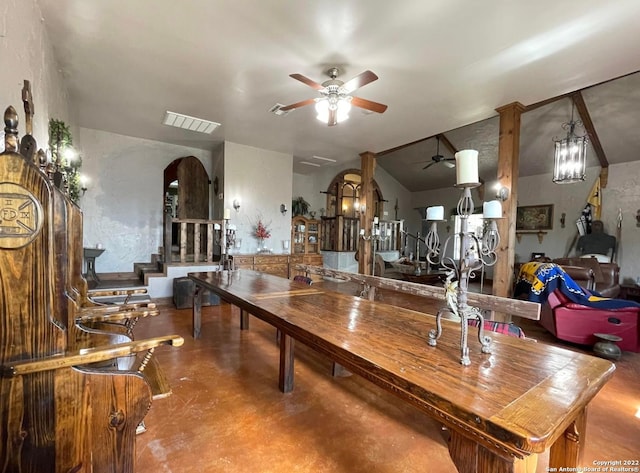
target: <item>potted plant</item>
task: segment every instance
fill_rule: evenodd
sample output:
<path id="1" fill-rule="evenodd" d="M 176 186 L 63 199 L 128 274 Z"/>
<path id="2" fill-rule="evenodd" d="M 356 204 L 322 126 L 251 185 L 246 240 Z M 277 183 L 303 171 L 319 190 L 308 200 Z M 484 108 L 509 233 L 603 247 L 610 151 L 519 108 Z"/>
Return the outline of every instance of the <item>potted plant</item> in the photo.
<path id="1" fill-rule="evenodd" d="M 293 216 L 303 216 L 308 213 L 310 205 L 302 196 L 300 196 L 292 200 L 292 208 Z"/>

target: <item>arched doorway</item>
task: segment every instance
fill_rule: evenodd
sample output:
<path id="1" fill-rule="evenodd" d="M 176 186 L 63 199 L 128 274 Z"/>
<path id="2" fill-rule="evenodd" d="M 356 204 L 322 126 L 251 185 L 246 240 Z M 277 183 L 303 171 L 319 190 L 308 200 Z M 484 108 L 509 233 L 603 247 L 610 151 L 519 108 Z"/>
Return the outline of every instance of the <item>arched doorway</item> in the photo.
<path id="1" fill-rule="evenodd" d="M 168 219 L 209 219 L 209 176 L 200 160 L 194 156 L 188 156 L 175 160 L 164 169 L 164 228 L 165 233 L 163 241 L 167 241 Z M 172 236 L 171 245 L 179 245 L 177 227 L 171 230 Z M 187 252 L 192 252 L 194 248 L 187 248 Z M 186 241 L 191 242 L 192 237 Z"/>

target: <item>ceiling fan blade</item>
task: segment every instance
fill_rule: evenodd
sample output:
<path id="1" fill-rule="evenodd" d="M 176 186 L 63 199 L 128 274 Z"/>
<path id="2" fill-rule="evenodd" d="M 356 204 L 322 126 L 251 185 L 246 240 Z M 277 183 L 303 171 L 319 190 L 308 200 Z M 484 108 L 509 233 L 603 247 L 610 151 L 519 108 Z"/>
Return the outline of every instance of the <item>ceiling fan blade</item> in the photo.
<path id="1" fill-rule="evenodd" d="M 309 105 L 313 103 L 315 103 L 315 99 L 308 99 L 303 101 L 302 101 L 289 105 L 280 108 L 281 111 L 286 111 L 293 110 L 299 108 L 303 106 Z"/>
<path id="2" fill-rule="evenodd" d="M 354 106 L 372 111 L 379 113 L 383 113 L 388 107 L 386 105 L 368 100 L 357 97 L 352 97 L 351 104 Z"/>
<path id="3" fill-rule="evenodd" d="M 307 85 L 317 90 L 323 90 L 324 88 L 322 85 L 300 74 L 294 73 L 295 74 L 290 74 L 290 77 L 302 82 Z"/>
<path id="4" fill-rule="evenodd" d="M 428 164 L 424 167 L 421 169 L 425 170 L 432 166 L 433 165 L 438 163 L 435 161 L 434 161 Z"/>
<path id="5" fill-rule="evenodd" d="M 328 119 L 328 126 L 333 126 L 337 124 L 337 110 L 329 110 Z"/>
<path id="6" fill-rule="evenodd" d="M 378 79 L 378 76 L 370 70 L 367 70 L 356 76 L 347 82 L 342 86 L 346 93 L 350 93 L 353 91 Z"/>

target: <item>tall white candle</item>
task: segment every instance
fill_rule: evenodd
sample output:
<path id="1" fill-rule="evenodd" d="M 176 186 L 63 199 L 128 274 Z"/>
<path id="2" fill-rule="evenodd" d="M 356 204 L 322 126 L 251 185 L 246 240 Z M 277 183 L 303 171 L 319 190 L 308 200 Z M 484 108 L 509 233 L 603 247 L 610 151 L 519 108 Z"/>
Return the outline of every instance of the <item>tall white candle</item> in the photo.
<path id="1" fill-rule="evenodd" d="M 373 220 L 373 222 L 376 226 L 379 222 L 379 219 L 376 215 Z"/>
<path id="2" fill-rule="evenodd" d="M 469 183 L 479 183 L 478 168 L 478 151 L 474 150 L 463 150 L 455 153 L 457 184 L 459 185 Z"/>
<path id="3" fill-rule="evenodd" d="M 483 206 L 483 218 L 488 219 L 494 219 L 502 217 L 502 207 L 500 201 L 496 200 L 492 200 L 484 203 Z"/>
<path id="4" fill-rule="evenodd" d="M 224 218 L 225 220 L 229 220 L 230 218 L 230 210 L 229 208 L 225 208 L 224 211 Z"/>
<path id="5" fill-rule="evenodd" d="M 444 207 L 442 206 L 433 206 L 427 208 L 427 220 L 435 221 L 444 220 Z"/>

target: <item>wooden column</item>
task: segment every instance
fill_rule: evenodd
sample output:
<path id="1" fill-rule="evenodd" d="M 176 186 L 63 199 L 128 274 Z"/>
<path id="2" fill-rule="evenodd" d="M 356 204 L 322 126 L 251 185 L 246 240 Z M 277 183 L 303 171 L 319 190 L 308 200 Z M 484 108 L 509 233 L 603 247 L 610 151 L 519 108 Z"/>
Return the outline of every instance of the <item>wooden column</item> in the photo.
<path id="1" fill-rule="evenodd" d="M 504 297 L 511 297 L 514 279 L 514 270 L 516 238 L 515 233 L 517 202 L 517 188 L 519 168 L 520 128 L 521 115 L 525 108 L 522 104 L 515 102 L 496 109 L 500 117 L 497 181 L 509 190 L 509 197 L 502 204 L 504 218 L 498 221 L 498 228 L 501 239 L 501 243 L 497 251 L 497 262 L 494 268 L 493 283 L 493 295 Z M 510 321 L 510 314 L 494 313 L 494 319 L 500 321 Z"/>
<path id="2" fill-rule="evenodd" d="M 376 163 L 375 154 L 367 151 L 360 154 L 361 158 L 361 204 L 364 200 L 365 206 L 365 212 L 361 212 L 360 217 L 360 228 L 365 230 L 368 236 L 371 229 L 371 223 L 374 217 L 373 198 L 373 192 L 374 188 L 373 183 Z M 372 242 L 359 238 L 358 246 L 359 250 L 358 269 L 359 273 L 369 275 L 371 274 L 372 266 Z"/>

